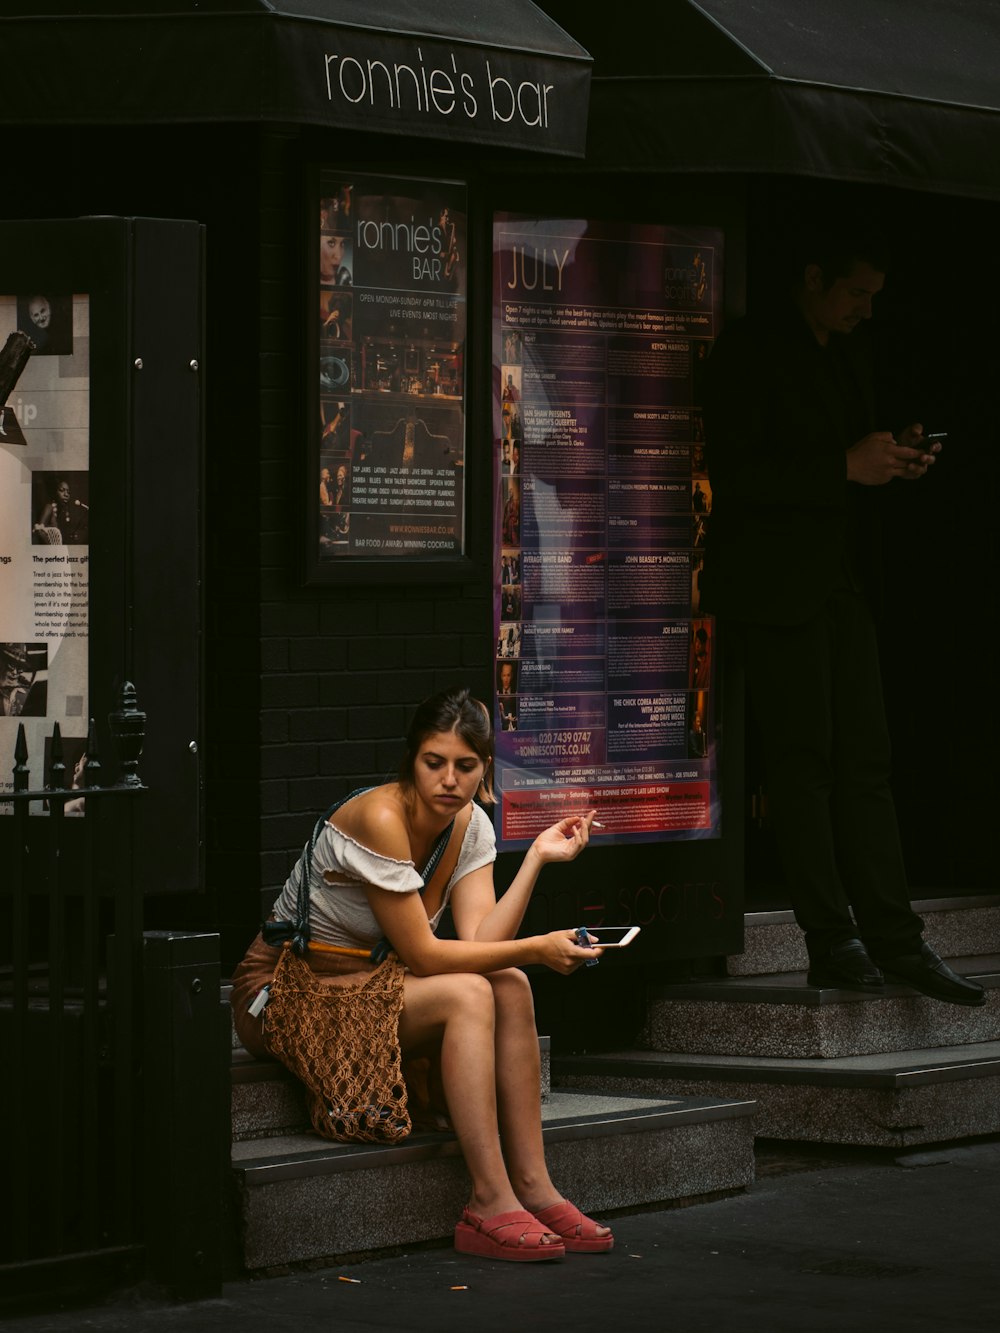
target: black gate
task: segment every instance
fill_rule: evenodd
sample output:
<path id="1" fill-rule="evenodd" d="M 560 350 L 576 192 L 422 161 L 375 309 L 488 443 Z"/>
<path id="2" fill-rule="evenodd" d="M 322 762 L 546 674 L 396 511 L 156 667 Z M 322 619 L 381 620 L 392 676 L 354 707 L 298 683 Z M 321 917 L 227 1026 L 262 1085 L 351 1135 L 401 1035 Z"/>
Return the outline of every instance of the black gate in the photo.
<path id="1" fill-rule="evenodd" d="M 146 725 L 132 684 L 126 683 L 108 720 L 117 760 L 113 776 L 104 765 L 96 726 L 90 722 L 86 751 L 69 773 L 57 722 L 47 745 L 41 782 L 31 783 L 43 757 L 28 755 L 23 724 L 18 730 L 12 790 L 0 794 L 9 811 L 0 820 L 0 940 L 0 1026 L 5 1077 L 5 1206 L 0 1212 L 0 1291 L 5 1300 L 88 1290 L 153 1277 L 190 1294 L 207 1294 L 219 1287 L 221 1159 L 226 1109 L 219 1091 L 226 1064 L 221 1042 L 217 937 L 179 936 L 157 931 L 144 940 L 142 913 L 142 849 L 136 845 L 136 810 L 147 794 L 137 769 Z M 151 1033 L 158 1047 L 152 1060 L 146 1055 Z"/>

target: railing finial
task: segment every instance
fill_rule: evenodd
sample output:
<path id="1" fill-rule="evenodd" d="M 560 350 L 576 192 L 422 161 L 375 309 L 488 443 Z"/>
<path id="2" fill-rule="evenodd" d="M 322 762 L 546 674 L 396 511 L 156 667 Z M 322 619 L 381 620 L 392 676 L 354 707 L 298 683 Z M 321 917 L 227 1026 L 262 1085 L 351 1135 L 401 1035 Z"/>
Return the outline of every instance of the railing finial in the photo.
<path id="1" fill-rule="evenodd" d="M 15 764 L 12 770 L 14 791 L 28 791 L 30 772 L 27 764 L 28 752 L 24 724 L 19 722 L 14 754 Z"/>
<path id="2" fill-rule="evenodd" d="M 145 734 L 146 714 L 138 706 L 135 688 L 131 682 L 127 681 L 121 686 L 119 708 L 109 714 L 109 724 L 118 752 L 120 771 L 118 786 L 142 786 L 138 773 L 138 761 L 142 751 Z"/>

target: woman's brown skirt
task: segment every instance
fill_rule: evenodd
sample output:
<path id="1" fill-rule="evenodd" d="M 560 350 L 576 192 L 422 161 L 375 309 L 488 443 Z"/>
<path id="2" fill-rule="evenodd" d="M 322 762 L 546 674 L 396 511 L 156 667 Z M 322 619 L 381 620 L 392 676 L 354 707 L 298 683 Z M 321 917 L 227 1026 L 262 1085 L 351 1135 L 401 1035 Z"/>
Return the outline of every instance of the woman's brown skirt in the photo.
<path id="1" fill-rule="evenodd" d="M 244 1048 L 251 1054 L 259 1058 L 270 1054 L 261 1014 L 252 1016 L 248 1010 L 261 989 L 272 980 L 281 951 L 280 947 L 268 945 L 259 933 L 233 974 L 230 1000 L 237 1034 Z M 337 987 L 349 984 L 349 979 L 361 972 L 372 971 L 375 965 L 368 960 L 310 949 L 308 956 L 309 967 L 323 985 Z"/>
<path id="2" fill-rule="evenodd" d="M 230 1000 L 237 1034 L 244 1048 L 256 1058 L 270 1057 L 262 1015 L 252 1016 L 249 1009 L 262 987 L 271 982 L 281 951 L 281 947 L 268 945 L 259 933 L 233 974 Z M 445 1131 L 451 1128 L 440 1077 L 440 1064 L 437 1051 L 424 1051 L 408 1057 L 403 1053 L 402 1072 L 407 1085 L 411 1117 L 416 1129 Z M 372 971 L 376 965 L 367 960 L 311 949 L 308 955 L 309 966 L 324 985 L 335 987 L 346 985 L 360 972 Z"/>

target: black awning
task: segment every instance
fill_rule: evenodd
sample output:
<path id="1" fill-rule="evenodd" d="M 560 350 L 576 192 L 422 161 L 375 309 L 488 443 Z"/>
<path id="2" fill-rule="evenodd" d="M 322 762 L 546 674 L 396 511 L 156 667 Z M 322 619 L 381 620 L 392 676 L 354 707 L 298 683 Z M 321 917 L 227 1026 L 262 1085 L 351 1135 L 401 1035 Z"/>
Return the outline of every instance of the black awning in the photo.
<path id="1" fill-rule="evenodd" d="M 564 0 L 542 0 L 545 8 L 595 53 L 588 163 L 605 169 L 777 173 L 896 185 L 988 198 L 1000 198 L 1000 6 L 996 0 L 668 0 L 625 7 L 613 25 Z"/>
<path id="2" fill-rule="evenodd" d="M 487 144 L 577 156 L 584 151 L 591 61 L 587 52 L 529 0 L 504 0 L 503 5 L 463 0 L 243 0 L 161 0 L 141 6 L 114 0 L 88 5 L 67 0 L 40 0 L 19 4 L 0 0 L 0 67 L 3 71 L 0 124 L 140 124 L 256 121 L 275 124 L 303 124 Z"/>

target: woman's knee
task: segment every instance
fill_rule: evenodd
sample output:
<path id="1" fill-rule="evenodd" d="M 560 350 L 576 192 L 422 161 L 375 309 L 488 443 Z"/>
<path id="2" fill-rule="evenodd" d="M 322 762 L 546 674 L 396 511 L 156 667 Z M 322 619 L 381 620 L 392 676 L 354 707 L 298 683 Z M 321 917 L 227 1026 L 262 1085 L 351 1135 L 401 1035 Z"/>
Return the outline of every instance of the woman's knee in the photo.
<path id="1" fill-rule="evenodd" d="M 492 988 L 484 976 L 468 973 L 447 973 L 424 977 L 407 977 L 404 990 L 404 1001 L 411 995 L 423 1005 L 430 1005 L 444 1011 L 450 1010 L 457 1006 L 492 1006 Z"/>
<path id="2" fill-rule="evenodd" d="M 436 979 L 440 984 L 440 999 L 448 1015 L 475 1016 L 492 1020 L 494 1009 L 494 995 L 492 987 L 486 977 L 470 973 L 440 974 Z"/>
<path id="3" fill-rule="evenodd" d="M 488 974 L 487 979 L 492 989 L 497 1009 L 513 1009 L 533 1015 L 533 998 L 529 980 L 524 972 L 515 967 Z"/>
<path id="4" fill-rule="evenodd" d="M 404 987 L 404 1000 L 400 1023 L 400 1038 L 409 1048 L 431 1038 L 440 1039 L 444 1032 L 455 1019 L 480 1022 L 485 1025 L 492 1025 L 494 1020 L 494 1003 L 492 987 L 484 977 L 473 974 L 438 974 L 427 978 L 407 977 Z"/>
<path id="5" fill-rule="evenodd" d="M 449 977 L 457 1000 L 461 1003 L 492 1008 L 492 988 L 487 978 L 483 975 L 472 973 L 456 973 Z"/>

